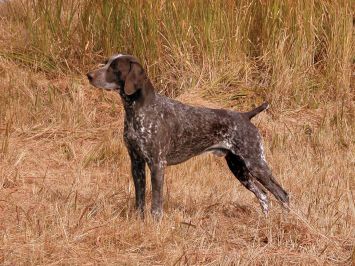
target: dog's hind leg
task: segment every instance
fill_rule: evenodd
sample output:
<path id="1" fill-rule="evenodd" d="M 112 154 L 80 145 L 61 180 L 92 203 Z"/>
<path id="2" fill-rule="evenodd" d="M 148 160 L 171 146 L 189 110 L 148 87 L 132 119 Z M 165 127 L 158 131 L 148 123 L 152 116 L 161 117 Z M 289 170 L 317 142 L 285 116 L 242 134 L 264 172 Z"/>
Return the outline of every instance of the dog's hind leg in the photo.
<path id="1" fill-rule="evenodd" d="M 246 165 L 252 176 L 258 181 L 269 191 L 282 203 L 287 206 L 288 206 L 289 202 L 289 198 L 288 194 L 275 179 L 272 173 L 265 160 L 263 159 L 256 159 L 251 160 L 245 159 Z"/>
<path id="2" fill-rule="evenodd" d="M 262 185 L 269 191 L 286 207 L 289 203 L 289 199 L 288 194 L 280 185 L 276 180 L 272 174 L 271 170 L 267 164 L 264 153 L 261 137 L 255 127 L 250 127 L 247 137 L 245 137 L 244 142 L 240 143 L 234 147 L 236 152 L 233 154 L 238 154 L 242 158 L 249 173 Z"/>
<path id="3" fill-rule="evenodd" d="M 251 177 L 249 172 L 245 164 L 245 163 L 241 157 L 236 155 L 231 152 L 228 152 L 225 157 L 226 160 L 229 167 L 229 168 L 237 179 L 249 190 L 254 193 L 258 200 L 259 200 L 262 210 L 265 215 L 267 215 L 269 207 L 268 206 L 268 201 L 266 193 Z"/>

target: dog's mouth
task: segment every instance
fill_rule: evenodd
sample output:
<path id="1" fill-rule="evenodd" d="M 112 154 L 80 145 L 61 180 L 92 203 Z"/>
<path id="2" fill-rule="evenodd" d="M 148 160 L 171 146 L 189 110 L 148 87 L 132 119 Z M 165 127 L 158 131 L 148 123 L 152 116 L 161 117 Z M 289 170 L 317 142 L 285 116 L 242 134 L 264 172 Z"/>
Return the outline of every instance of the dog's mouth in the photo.
<path id="1" fill-rule="evenodd" d="M 119 91 L 120 89 L 121 88 L 117 85 L 116 87 L 104 86 L 98 86 L 90 82 L 90 84 L 94 86 L 95 88 L 100 89 L 107 91 Z"/>

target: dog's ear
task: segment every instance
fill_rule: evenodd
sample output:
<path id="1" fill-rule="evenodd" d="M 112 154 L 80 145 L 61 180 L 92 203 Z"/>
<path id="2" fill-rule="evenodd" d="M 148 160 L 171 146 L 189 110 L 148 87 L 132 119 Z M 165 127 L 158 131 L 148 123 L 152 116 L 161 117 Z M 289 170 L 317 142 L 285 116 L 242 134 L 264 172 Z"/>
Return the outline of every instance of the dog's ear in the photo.
<path id="1" fill-rule="evenodd" d="M 131 62 L 131 67 L 130 71 L 127 76 L 125 82 L 124 91 L 126 95 L 130 95 L 134 94 L 137 90 L 142 89 L 143 85 L 144 75 L 144 71 L 142 67 L 137 63 L 135 62 Z"/>

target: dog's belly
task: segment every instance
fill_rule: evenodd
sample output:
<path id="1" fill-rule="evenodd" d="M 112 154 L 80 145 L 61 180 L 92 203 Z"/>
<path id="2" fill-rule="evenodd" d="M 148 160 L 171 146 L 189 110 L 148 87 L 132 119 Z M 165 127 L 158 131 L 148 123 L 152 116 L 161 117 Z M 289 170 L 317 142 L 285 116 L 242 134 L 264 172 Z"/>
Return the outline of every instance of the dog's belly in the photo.
<path id="1" fill-rule="evenodd" d="M 166 159 L 167 163 L 167 165 L 174 165 L 182 163 L 199 154 L 194 154 L 187 152 L 182 153 L 176 152 L 172 152 L 168 154 Z"/>
<path id="2" fill-rule="evenodd" d="M 166 158 L 168 165 L 178 164 L 198 155 L 208 151 L 215 152 L 219 155 L 225 155 L 229 147 L 227 143 L 232 136 L 227 123 L 221 123 L 215 119 L 211 121 L 205 117 L 200 117 L 200 121 L 191 116 L 189 122 L 181 123 L 177 130 L 170 134 L 171 138 L 169 142 Z M 198 128 L 194 125 L 198 125 L 198 120 L 203 125 Z M 188 123 L 193 121 L 196 123 Z"/>
<path id="3" fill-rule="evenodd" d="M 167 162 L 167 165 L 175 165 L 186 161 L 193 157 L 194 157 L 206 152 L 212 152 L 214 155 L 219 156 L 225 156 L 229 149 L 228 148 L 224 143 L 217 143 L 219 144 L 205 145 L 198 145 L 184 147 L 183 149 L 179 149 L 173 150 L 168 153 L 166 158 Z"/>

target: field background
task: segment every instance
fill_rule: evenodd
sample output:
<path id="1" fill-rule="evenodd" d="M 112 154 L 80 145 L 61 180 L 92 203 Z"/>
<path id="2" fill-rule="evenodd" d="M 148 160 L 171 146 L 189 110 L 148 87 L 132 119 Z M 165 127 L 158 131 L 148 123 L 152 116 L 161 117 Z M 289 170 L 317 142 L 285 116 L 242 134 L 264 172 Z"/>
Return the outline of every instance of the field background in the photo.
<path id="1" fill-rule="evenodd" d="M 355 263 L 354 150 L 355 125 L 354 120 L 354 6 L 352 1 L 283 1 L 279 0 L 199 1 L 167 1 L 13 0 L 0 2 L 0 265 L 85 265 L 89 264 L 162 265 L 200 264 L 207 265 L 290 265 L 350 265 Z M 191 104 L 242 110 L 248 110 L 267 99 L 272 107 L 253 120 L 263 135 L 267 159 L 279 181 L 290 194 L 291 210 L 286 212 L 273 200 L 269 217 L 264 217 L 256 200 L 230 173 L 224 160 L 205 154 L 166 171 L 164 217 L 158 225 L 149 216 L 143 221 L 137 218 L 134 209 L 134 190 L 129 171 L 128 156 L 122 141 L 123 109 L 118 95 L 91 88 L 84 74 L 110 55 L 118 52 L 134 54 L 142 61 L 157 91 Z M 149 208 L 151 195 L 148 183 L 147 203 Z"/>

